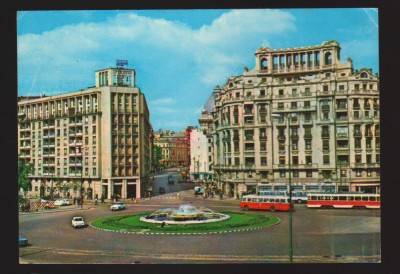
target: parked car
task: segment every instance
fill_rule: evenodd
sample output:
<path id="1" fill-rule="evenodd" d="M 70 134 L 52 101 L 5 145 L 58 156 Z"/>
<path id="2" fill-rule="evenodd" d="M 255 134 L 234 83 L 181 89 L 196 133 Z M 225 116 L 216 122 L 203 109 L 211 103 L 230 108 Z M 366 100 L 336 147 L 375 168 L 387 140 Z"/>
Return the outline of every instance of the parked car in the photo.
<path id="1" fill-rule="evenodd" d="M 73 217 L 72 220 L 72 227 L 75 228 L 80 227 L 84 227 L 85 225 L 83 217 Z"/>
<path id="2" fill-rule="evenodd" d="M 19 246 L 22 247 L 27 246 L 28 244 L 28 240 L 20 235 L 19 236 Z"/>
<path id="3" fill-rule="evenodd" d="M 60 200 L 56 200 L 54 203 L 54 205 L 58 206 L 62 206 L 71 205 L 70 201 L 67 199 L 59 199 Z"/>
<path id="4" fill-rule="evenodd" d="M 111 211 L 118 210 L 122 210 L 126 208 L 125 204 L 121 202 L 117 202 L 110 206 Z"/>

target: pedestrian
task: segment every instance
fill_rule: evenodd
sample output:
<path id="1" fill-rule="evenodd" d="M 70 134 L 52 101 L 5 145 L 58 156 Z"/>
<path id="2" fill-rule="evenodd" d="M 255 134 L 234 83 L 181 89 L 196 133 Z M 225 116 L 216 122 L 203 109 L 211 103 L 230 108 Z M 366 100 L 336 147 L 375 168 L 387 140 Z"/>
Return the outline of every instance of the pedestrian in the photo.
<path id="1" fill-rule="evenodd" d="M 76 197 L 74 197 L 73 202 L 74 205 L 76 205 Z"/>
<path id="2" fill-rule="evenodd" d="M 95 201 L 95 205 L 98 205 L 98 201 L 97 196 L 96 194 Z"/>
<path id="3" fill-rule="evenodd" d="M 100 200 L 101 200 L 101 203 L 104 203 L 104 197 L 102 193 Z"/>

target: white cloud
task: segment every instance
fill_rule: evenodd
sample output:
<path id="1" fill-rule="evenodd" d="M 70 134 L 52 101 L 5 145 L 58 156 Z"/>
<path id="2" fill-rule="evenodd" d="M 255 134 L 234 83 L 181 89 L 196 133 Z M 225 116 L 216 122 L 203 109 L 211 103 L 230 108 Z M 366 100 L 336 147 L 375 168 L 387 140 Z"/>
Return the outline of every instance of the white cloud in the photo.
<path id="1" fill-rule="evenodd" d="M 128 59 L 130 67 L 136 68 L 137 81 L 148 100 L 152 122 L 163 126 L 166 114 L 178 124 L 186 121 L 191 124 L 198 121 L 197 109 L 201 108 L 205 102 L 199 102 L 199 92 L 210 94 L 214 86 L 225 81 L 227 77 L 241 73 L 243 67 L 252 57 L 255 50 L 263 43 L 268 43 L 273 35 L 278 35 L 282 32 L 291 32 L 295 30 L 294 17 L 288 12 L 276 10 L 262 10 L 237 10 L 226 12 L 210 24 L 194 30 L 184 23 L 140 16 L 136 13 L 123 12 L 114 17 L 107 18 L 104 22 L 90 23 L 81 23 L 63 26 L 40 34 L 18 35 L 18 83 L 20 95 L 33 94 L 45 91 L 50 94 L 63 90 L 67 93 L 94 85 L 94 72 L 99 69 L 113 66 L 116 59 Z M 185 109 L 195 110 L 196 114 L 191 114 L 183 120 L 181 111 L 174 105 L 185 105 Z M 183 103 L 183 97 L 188 99 Z"/>

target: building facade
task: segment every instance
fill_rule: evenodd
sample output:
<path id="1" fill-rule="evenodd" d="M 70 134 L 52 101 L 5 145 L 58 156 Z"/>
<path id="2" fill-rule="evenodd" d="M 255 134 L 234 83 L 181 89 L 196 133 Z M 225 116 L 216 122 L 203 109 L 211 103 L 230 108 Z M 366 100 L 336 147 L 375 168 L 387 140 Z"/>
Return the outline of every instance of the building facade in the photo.
<path id="1" fill-rule="evenodd" d="M 204 131 L 196 128 L 197 129 L 192 129 L 190 136 L 190 152 L 191 160 L 190 169 L 191 179 L 198 180 L 196 179 L 207 181 L 213 179 L 212 164 L 212 138 L 208 138 Z"/>
<path id="2" fill-rule="evenodd" d="M 139 198 L 143 195 L 148 183 L 149 174 L 151 167 L 152 148 L 151 139 L 152 130 L 149 118 L 149 112 L 144 94 L 135 85 L 135 69 L 117 67 L 95 71 L 96 85 L 85 90 L 54 96 L 23 100 L 18 101 L 18 147 L 19 159 L 34 164 L 34 173 L 30 177 L 32 181 L 32 190 L 30 194 L 34 196 L 47 196 L 52 192 L 58 194 L 76 196 L 84 193 L 89 199 L 102 194 L 108 199 L 114 194 L 119 195 L 123 198 Z"/>
<path id="3" fill-rule="evenodd" d="M 371 68 L 354 70 L 350 57 L 345 64 L 340 61 L 340 45 L 335 41 L 329 41 L 316 46 L 275 50 L 268 48 L 259 48 L 255 54 L 255 68 L 250 71 L 245 66 L 243 75 L 229 78 L 214 97 L 215 103 L 211 112 L 214 126 L 211 130 L 214 140 L 214 169 L 216 178 L 229 196 L 238 197 L 244 192 L 254 190 L 288 189 L 289 179 L 294 190 L 327 191 L 358 191 L 375 193 L 380 191 L 380 133 L 379 110 L 379 79 L 377 74 L 373 75 Z M 209 125 L 209 119 L 203 119 L 204 128 Z"/>
<path id="4" fill-rule="evenodd" d="M 187 136 L 185 131 L 177 133 L 167 130 L 161 130 L 154 133 L 154 144 L 160 147 L 162 151 L 162 159 L 160 163 L 164 168 L 179 167 L 183 167 L 187 166 L 187 162 L 189 151 L 188 141 Z"/>

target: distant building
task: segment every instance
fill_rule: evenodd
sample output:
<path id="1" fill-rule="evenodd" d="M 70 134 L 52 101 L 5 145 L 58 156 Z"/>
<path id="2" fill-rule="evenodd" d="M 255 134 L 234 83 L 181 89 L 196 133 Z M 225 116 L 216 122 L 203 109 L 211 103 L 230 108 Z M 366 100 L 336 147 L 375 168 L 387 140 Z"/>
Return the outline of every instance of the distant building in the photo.
<path id="1" fill-rule="evenodd" d="M 354 70 L 350 57 L 345 64 L 340 61 L 340 45 L 335 41 L 329 41 L 317 46 L 312 46 L 274 50 L 269 48 L 259 48 L 255 54 L 256 60 L 254 69 L 250 71 L 245 67 L 243 75 L 229 78 L 224 86 L 213 92 L 214 105 L 211 113 L 204 112 L 199 121 L 203 130 L 213 135 L 214 170 L 215 178 L 229 196 L 238 197 L 245 192 L 253 190 L 288 190 L 289 177 L 295 190 L 324 191 L 358 191 L 375 193 L 380 191 L 380 132 L 379 109 L 379 78 L 369 69 Z"/>
<path id="2" fill-rule="evenodd" d="M 30 177 L 32 181 L 32 188 L 31 195 L 48 196 L 53 189 L 55 194 L 78 196 L 82 192 L 89 198 L 93 198 L 95 194 L 104 194 L 107 199 L 116 193 L 123 198 L 140 198 L 144 193 L 148 184 L 148 177 L 151 169 L 152 149 L 151 139 L 152 135 L 152 129 L 149 118 L 149 112 L 144 94 L 135 85 L 135 69 L 119 68 L 108 68 L 96 71 L 96 86 L 76 92 L 53 96 L 31 98 L 19 97 L 18 108 L 18 147 L 19 159 L 34 164 L 35 171 Z"/>
<path id="3" fill-rule="evenodd" d="M 187 138 L 185 131 L 177 133 L 169 130 L 162 130 L 154 133 L 154 145 L 159 146 L 162 150 L 162 154 L 163 158 L 159 163 L 166 168 L 177 167 L 183 167 L 187 166 L 188 152 L 189 154 Z"/>

